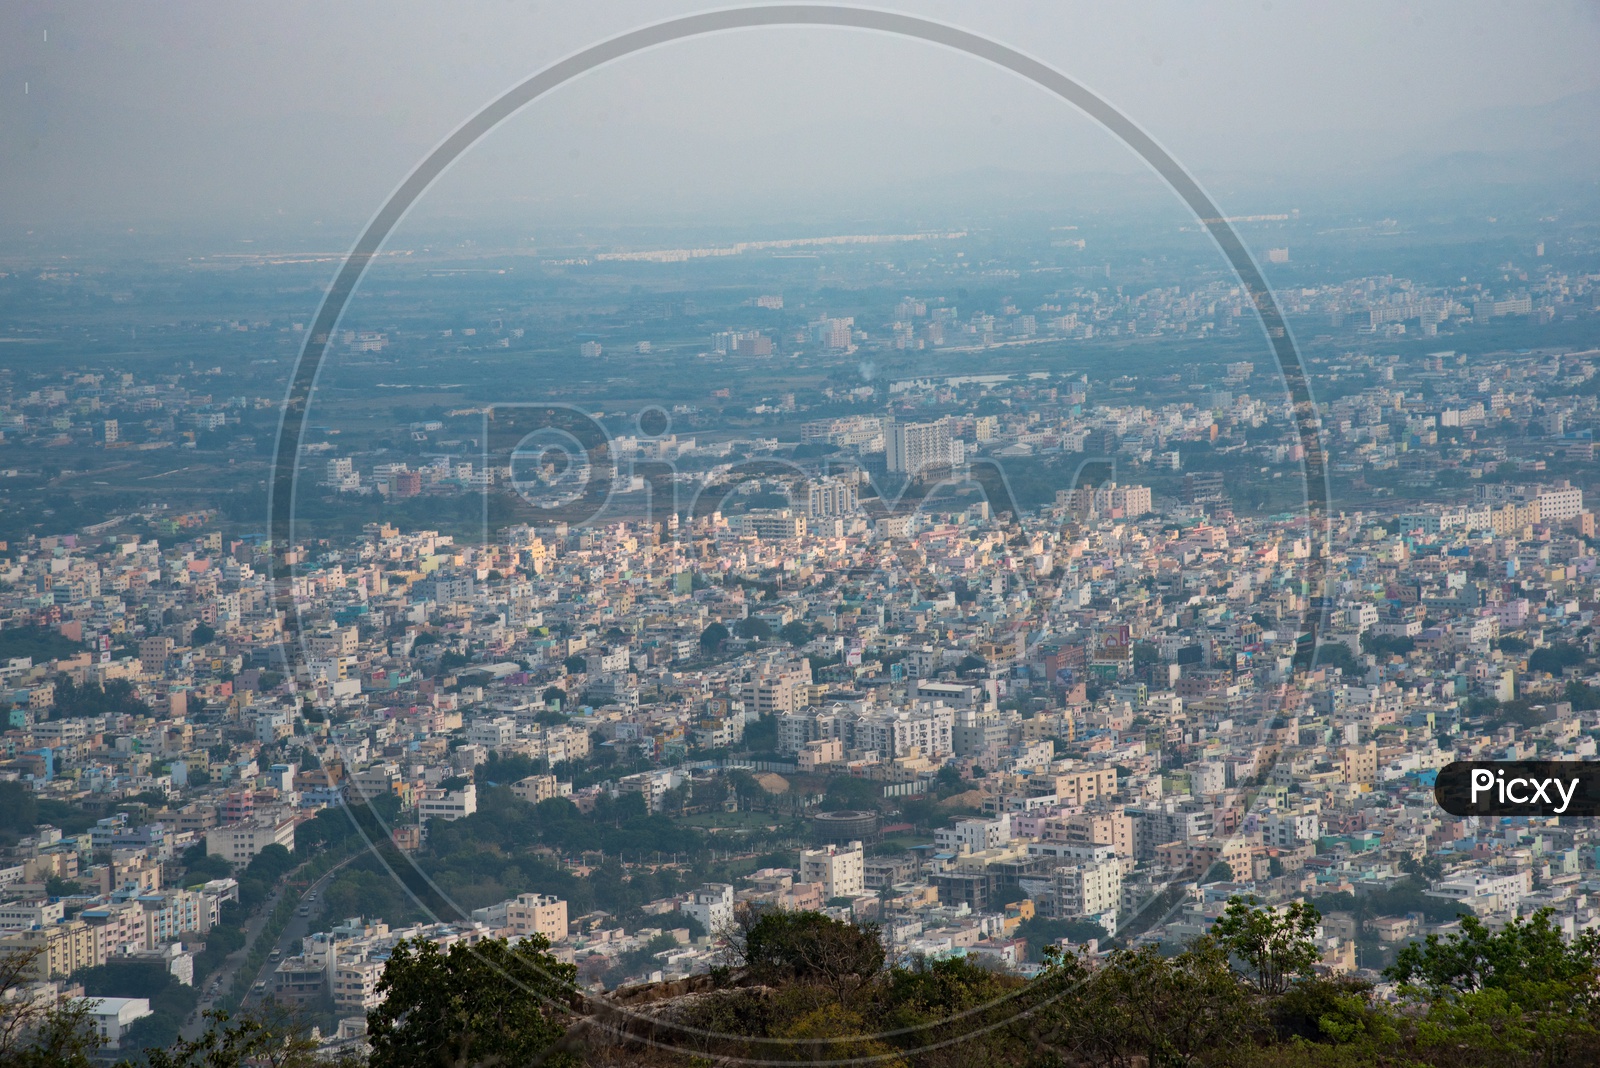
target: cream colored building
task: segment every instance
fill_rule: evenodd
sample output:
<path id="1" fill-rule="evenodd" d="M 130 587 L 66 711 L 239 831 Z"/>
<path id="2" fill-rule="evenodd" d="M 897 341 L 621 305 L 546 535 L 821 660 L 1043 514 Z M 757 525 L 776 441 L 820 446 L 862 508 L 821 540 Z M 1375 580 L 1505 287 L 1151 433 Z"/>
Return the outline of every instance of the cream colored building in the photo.
<path id="1" fill-rule="evenodd" d="M 97 967 L 105 963 L 104 946 L 98 930 L 78 919 L 10 933 L 0 938 L 0 952 L 38 948 L 41 952 L 32 964 L 31 974 L 38 979 L 67 976 L 83 968 Z"/>
<path id="2" fill-rule="evenodd" d="M 801 882 L 822 884 L 824 900 L 840 897 L 854 897 L 864 893 L 864 848 L 862 842 L 854 841 L 843 847 L 832 845 L 816 850 L 803 850 L 800 855 Z"/>
<path id="3" fill-rule="evenodd" d="M 280 845 L 293 852 L 295 820 L 291 817 L 280 821 L 266 820 L 236 823 L 212 829 L 206 833 L 207 855 L 218 855 L 235 865 L 245 865 L 269 845 Z"/>
<path id="4" fill-rule="evenodd" d="M 561 941 L 568 933 L 567 902 L 554 896 L 527 893 L 520 895 L 507 905 L 507 926 L 519 937 L 534 934 L 542 935 L 552 942 Z"/>
<path id="5" fill-rule="evenodd" d="M 359 1009 L 365 1011 L 376 1007 L 383 1002 L 377 988 L 384 966 L 383 962 L 367 960 L 339 964 L 334 972 L 332 995 L 336 1010 L 342 1011 Z"/>
<path id="6" fill-rule="evenodd" d="M 559 783 L 554 775 L 532 775 L 513 783 L 511 789 L 513 795 L 526 802 L 534 804 L 570 793 L 570 784 Z"/>

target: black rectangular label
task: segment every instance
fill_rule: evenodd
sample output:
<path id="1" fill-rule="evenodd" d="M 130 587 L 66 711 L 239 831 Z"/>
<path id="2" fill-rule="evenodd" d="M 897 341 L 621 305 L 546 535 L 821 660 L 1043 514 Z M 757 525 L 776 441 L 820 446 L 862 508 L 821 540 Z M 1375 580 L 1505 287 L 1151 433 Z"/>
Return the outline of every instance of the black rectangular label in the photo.
<path id="1" fill-rule="evenodd" d="M 1533 816 L 1592 817 L 1600 815 L 1600 761 L 1469 761 L 1451 763 L 1439 771 L 1435 786 L 1436 801 L 1448 813 L 1458 816 Z"/>

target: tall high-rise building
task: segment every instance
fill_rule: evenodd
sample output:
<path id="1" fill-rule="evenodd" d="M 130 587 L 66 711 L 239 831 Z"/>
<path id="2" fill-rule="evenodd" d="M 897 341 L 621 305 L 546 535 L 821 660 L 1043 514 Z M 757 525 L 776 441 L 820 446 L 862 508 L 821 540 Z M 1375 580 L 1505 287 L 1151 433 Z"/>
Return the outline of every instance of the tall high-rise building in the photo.
<path id="1" fill-rule="evenodd" d="M 891 419 L 885 421 L 884 431 L 888 470 L 893 473 L 915 475 L 929 469 L 949 466 L 961 460 L 956 454 L 960 441 L 952 441 L 947 420 L 924 424 L 902 423 Z"/>
<path id="2" fill-rule="evenodd" d="M 807 518 L 817 518 L 841 516 L 853 514 L 857 511 L 859 502 L 859 487 L 855 482 L 834 478 L 823 478 L 811 483 L 808 489 Z"/>
<path id="3" fill-rule="evenodd" d="M 848 350 L 851 346 L 851 334 L 854 323 L 853 318 L 825 318 L 811 324 L 814 338 L 822 348 L 834 350 Z"/>

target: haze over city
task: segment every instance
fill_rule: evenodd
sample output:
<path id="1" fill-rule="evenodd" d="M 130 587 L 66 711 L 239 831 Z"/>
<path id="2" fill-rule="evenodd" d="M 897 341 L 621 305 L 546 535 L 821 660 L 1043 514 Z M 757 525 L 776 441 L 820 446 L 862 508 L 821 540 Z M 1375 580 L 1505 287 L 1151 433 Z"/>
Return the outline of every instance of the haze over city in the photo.
<path id="1" fill-rule="evenodd" d="M 561 4 L 467 4 L 433 12 L 394 12 L 385 5 L 278 5 L 269 10 L 176 3 L 145 11 L 118 5 L 29 5 L 5 13 L 6 93 L 3 221 L 10 226 L 214 228 L 244 236 L 275 224 L 346 240 L 419 158 L 478 107 L 542 66 L 616 32 L 694 10 L 681 4 L 617 4 L 581 12 Z M 714 223 L 730 202 L 746 222 L 770 206 L 885 211 L 907 199 L 945 201 L 987 173 L 1030 178 L 1085 172 L 1141 173 L 1137 159 L 1069 108 L 1009 74 L 938 47 L 858 30 L 750 29 L 674 44 L 606 66 L 526 110 L 465 159 L 423 210 L 503 219 L 508 211 L 591 223 L 657 221 L 686 210 Z M 1336 11 L 1292 5 L 1149 5 L 1137 19 L 1094 5 L 1015 5 L 976 12 L 962 5 L 922 4 L 905 9 L 1018 46 L 1089 86 L 1156 137 L 1206 183 L 1314 195 L 1354 182 L 1497 182 L 1583 176 L 1596 160 L 1593 57 L 1600 35 L 1591 4 L 1542 4 L 1533 18 L 1497 4 L 1356 4 Z M 1012 182 L 990 179 L 983 195 L 1003 194 Z M 1030 197 L 1050 186 L 1023 184 Z"/>
<path id="2" fill-rule="evenodd" d="M 0 1063 L 49 1068 L 768 1064 L 1566 1066 L 1599 1058 L 1600 578 L 1595 430 L 1600 420 L 1600 25 L 1590 4 L 909 5 L 906 31 L 994 42 L 1033 79 L 907 35 L 808 24 L 722 30 L 620 55 L 490 124 L 494 101 L 583 49 L 699 10 L 683 3 L 391 5 L 39 5 L 0 11 Z M 1054 70 L 1087 90 L 1104 126 L 1044 89 Z M 798 6 L 782 17 L 860 19 L 859 10 Z"/>

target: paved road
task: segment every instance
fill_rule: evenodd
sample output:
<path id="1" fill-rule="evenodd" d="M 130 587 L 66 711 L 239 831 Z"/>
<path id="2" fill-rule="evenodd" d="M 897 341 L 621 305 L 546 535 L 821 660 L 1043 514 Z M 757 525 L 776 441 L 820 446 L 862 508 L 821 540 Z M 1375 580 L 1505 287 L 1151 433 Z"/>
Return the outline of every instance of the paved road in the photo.
<path id="1" fill-rule="evenodd" d="M 310 932 L 313 919 L 320 912 L 321 896 L 334 877 L 344 865 L 349 863 L 352 857 L 338 864 L 315 882 L 300 896 L 300 906 L 309 905 L 309 915 L 301 915 L 299 907 L 284 928 L 277 941 L 275 948 L 281 957 L 290 955 L 299 948 L 300 940 Z M 269 950 L 269 958 L 263 964 L 253 982 L 267 981 L 269 991 L 278 961 L 273 961 Z M 264 998 L 254 992 L 254 984 L 241 1003 L 241 1009 L 259 1005 Z"/>
<path id="2" fill-rule="evenodd" d="M 228 956 L 221 967 L 208 979 L 195 1012 L 185 1022 L 181 1032 L 185 1039 L 193 1039 L 203 1032 L 207 1023 L 202 1014 L 227 993 L 239 968 L 244 965 L 268 920 L 279 905 L 285 887 L 280 883 L 272 892 L 264 906 L 248 921 L 245 929 L 246 941 L 243 947 Z M 302 937 L 309 933 L 311 917 L 299 915 L 298 909 L 280 936 L 276 947 L 282 955 L 288 955 Z M 310 901 L 314 894 L 318 898 L 336 873 L 355 857 L 351 857 L 332 868 L 298 897 L 299 904 L 311 903 L 313 914 L 317 911 L 316 904 Z M 268 958 L 254 981 L 270 980 L 277 963 Z M 261 1000 L 252 991 L 245 996 L 241 1009 Z"/>
<path id="3" fill-rule="evenodd" d="M 213 1007 L 230 986 L 237 971 L 243 965 L 272 912 L 279 902 L 283 889 L 280 885 L 274 888 L 263 907 L 247 921 L 244 932 L 245 941 L 242 947 L 227 956 L 220 967 L 207 979 L 195 1011 L 186 1019 L 181 1030 L 182 1038 L 195 1039 L 203 1032 L 207 1023 L 203 1016 L 204 1011 Z"/>

